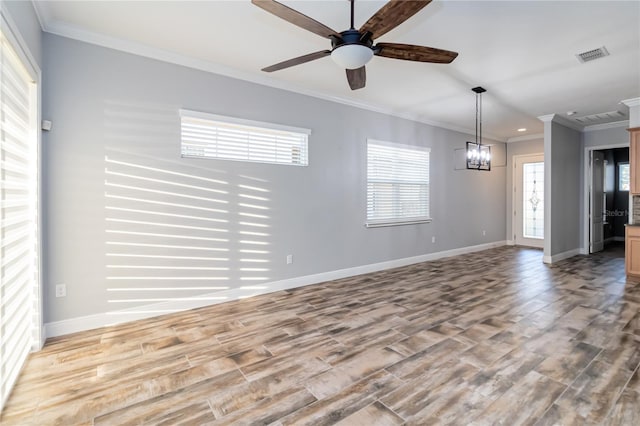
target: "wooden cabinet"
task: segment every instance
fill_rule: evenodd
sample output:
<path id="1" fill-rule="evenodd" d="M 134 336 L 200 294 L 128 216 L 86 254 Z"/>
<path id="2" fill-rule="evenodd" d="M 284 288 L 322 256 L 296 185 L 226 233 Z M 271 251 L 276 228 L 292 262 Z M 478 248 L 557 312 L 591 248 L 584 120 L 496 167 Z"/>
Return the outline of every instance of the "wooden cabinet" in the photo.
<path id="1" fill-rule="evenodd" d="M 625 245 L 626 243 L 625 252 L 625 261 L 626 275 L 637 280 L 640 280 L 640 226 L 626 226 Z"/>
<path id="2" fill-rule="evenodd" d="M 628 129 L 630 133 L 630 149 L 629 153 L 630 175 L 630 190 L 631 194 L 636 194 L 640 195 L 640 126 L 635 128 Z"/>

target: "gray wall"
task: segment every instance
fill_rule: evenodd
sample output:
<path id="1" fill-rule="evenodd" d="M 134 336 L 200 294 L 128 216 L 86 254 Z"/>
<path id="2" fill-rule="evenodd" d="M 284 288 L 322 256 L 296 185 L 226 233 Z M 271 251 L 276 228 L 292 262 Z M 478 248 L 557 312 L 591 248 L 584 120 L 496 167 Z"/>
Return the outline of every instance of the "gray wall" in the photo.
<path id="1" fill-rule="evenodd" d="M 25 42 L 31 54 L 41 69 L 42 67 L 42 31 L 33 6 L 32 1 L 10 1 L 2 0 L 1 7 L 8 12 Z"/>
<path id="2" fill-rule="evenodd" d="M 199 284 L 235 287 L 259 284 L 263 281 L 244 281 L 240 278 L 261 275 L 267 282 L 503 240 L 505 236 L 505 167 L 487 172 L 454 170 L 454 149 L 464 147 L 469 135 L 111 50 L 52 35 L 44 34 L 44 95 L 43 118 L 53 120 L 53 130 L 44 136 L 45 214 L 45 322 L 145 305 L 149 299 L 167 300 L 215 292 L 182 290 L 126 292 L 112 291 L 147 285 L 144 280 L 129 280 L 121 277 L 199 275 L 228 278 Z M 180 158 L 178 109 L 182 108 L 312 129 L 309 167 L 298 167 Z M 365 228 L 366 144 L 366 137 L 431 147 L 431 223 L 370 229 Z M 178 245 L 224 248 L 219 260 L 201 264 L 222 265 L 223 270 L 162 271 L 125 269 L 132 264 L 157 265 L 160 261 L 107 257 L 107 253 L 129 254 L 139 249 L 111 244 L 148 242 L 163 241 Z M 262 206 L 267 228 L 259 229 L 267 235 L 249 237 L 241 232 L 256 229 L 243 225 L 243 195 L 261 196 L 251 202 Z M 266 243 L 260 246 L 267 253 L 258 255 L 262 272 L 241 271 L 246 267 L 243 240 L 250 239 Z M 54 298 L 53 290 L 56 283 L 67 284 L 67 298 Z M 161 233 L 186 236 L 182 241 L 137 234 Z M 195 283 L 178 279 L 155 284 L 185 287 Z M 163 248 L 163 256 L 182 256 L 186 250 Z M 162 266 L 176 266 L 180 260 L 163 258 Z M 131 219 L 158 223 L 163 226 L 122 222 Z M 165 204 L 148 204 L 134 199 L 153 198 Z M 197 239 L 223 236 L 224 243 Z M 285 265 L 285 255 L 293 253 L 293 265 Z M 227 222 L 206 222 L 216 218 Z M 225 212 L 212 212 L 214 206 Z M 122 209 L 146 210 L 142 213 Z"/>
<path id="3" fill-rule="evenodd" d="M 629 133 L 626 127 L 618 127 L 614 128 L 604 129 L 601 130 L 587 131 L 583 133 L 583 143 L 585 148 L 591 147 L 621 144 L 629 144 Z"/>
<path id="4" fill-rule="evenodd" d="M 542 154 L 544 151 L 544 139 L 533 140 L 518 142 L 514 142 L 506 144 L 507 157 L 506 190 L 506 230 L 507 240 L 512 240 L 513 238 L 512 220 L 513 216 L 513 191 L 514 169 L 514 156 L 520 155 L 537 154 Z"/>
<path id="5" fill-rule="evenodd" d="M 545 157 L 545 195 L 548 203 L 545 207 L 545 219 L 548 225 L 545 230 L 545 256 L 552 256 L 581 248 L 581 199 L 582 187 L 581 183 L 582 165 L 582 136 L 579 132 L 552 121 L 545 123 L 544 153 Z"/>

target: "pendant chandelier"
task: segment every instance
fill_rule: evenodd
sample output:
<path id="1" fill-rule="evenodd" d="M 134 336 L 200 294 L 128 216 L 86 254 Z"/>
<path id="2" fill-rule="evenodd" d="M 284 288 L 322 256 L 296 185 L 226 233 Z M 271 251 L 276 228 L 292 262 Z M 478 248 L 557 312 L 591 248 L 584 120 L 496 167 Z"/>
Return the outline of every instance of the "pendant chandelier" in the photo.
<path id="1" fill-rule="evenodd" d="M 471 89 L 476 95 L 476 113 L 475 142 L 466 142 L 467 160 L 467 169 L 490 171 L 491 166 L 491 153 L 490 146 L 486 145 L 482 145 L 482 94 L 487 90 L 479 86 Z"/>

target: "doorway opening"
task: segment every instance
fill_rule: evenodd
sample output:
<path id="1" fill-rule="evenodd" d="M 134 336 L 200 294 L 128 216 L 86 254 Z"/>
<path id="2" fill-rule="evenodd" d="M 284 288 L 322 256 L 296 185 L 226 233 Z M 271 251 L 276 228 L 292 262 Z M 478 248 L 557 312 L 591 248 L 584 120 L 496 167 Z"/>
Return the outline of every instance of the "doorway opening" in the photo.
<path id="1" fill-rule="evenodd" d="M 617 256 L 624 257 L 625 226 L 629 217 L 629 191 L 630 187 L 629 172 L 629 150 L 628 146 L 589 150 L 588 176 L 587 209 L 588 234 L 586 251 L 590 254 L 602 252 Z"/>

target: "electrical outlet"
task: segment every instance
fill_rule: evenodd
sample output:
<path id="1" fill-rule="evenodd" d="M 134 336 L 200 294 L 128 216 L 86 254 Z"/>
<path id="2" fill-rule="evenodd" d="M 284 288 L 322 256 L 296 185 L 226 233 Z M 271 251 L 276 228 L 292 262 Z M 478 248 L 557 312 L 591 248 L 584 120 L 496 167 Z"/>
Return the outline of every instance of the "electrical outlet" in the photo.
<path id="1" fill-rule="evenodd" d="M 290 254 L 286 256 L 286 264 L 292 264 L 293 262 L 293 255 Z"/>
<path id="2" fill-rule="evenodd" d="M 55 288 L 55 294 L 57 298 L 62 297 L 66 297 L 66 284 L 57 284 Z"/>
<path id="3" fill-rule="evenodd" d="M 482 233 L 483 236 L 486 236 L 486 230 L 483 230 Z"/>
<path id="4" fill-rule="evenodd" d="M 436 237 L 434 236 L 432 236 L 432 243 L 435 243 L 436 241 Z"/>

